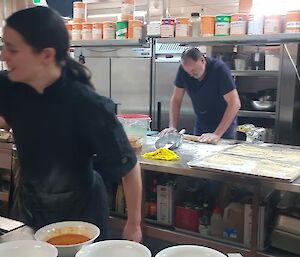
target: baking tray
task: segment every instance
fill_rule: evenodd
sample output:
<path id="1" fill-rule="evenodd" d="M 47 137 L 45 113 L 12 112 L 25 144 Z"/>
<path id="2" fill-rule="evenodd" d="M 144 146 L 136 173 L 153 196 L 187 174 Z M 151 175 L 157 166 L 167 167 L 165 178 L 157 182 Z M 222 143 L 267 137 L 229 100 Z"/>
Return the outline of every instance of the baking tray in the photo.
<path id="1" fill-rule="evenodd" d="M 257 145 L 249 144 L 240 144 L 224 150 L 223 153 L 224 153 L 241 156 L 254 158 L 265 159 L 296 165 L 296 166 L 300 166 L 300 150 L 298 149 L 291 148 L 285 147 L 275 146 L 268 144 Z"/>
<path id="2" fill-rule="evenodd" d="M 250 175 L 251 176 L 255 176 L 271 178 L 276 179 L 283 180 L 291 182 L 295 180 L 300 174 L 300 166 L 269 160 L 256 158 L 252 158 L 241 156 L 234 155 L 223 153 L 217 153 L 199 159 L 188 162 L 187 165 L 192 168 L 205 168 L 222 171 L 232 172 Z"/>

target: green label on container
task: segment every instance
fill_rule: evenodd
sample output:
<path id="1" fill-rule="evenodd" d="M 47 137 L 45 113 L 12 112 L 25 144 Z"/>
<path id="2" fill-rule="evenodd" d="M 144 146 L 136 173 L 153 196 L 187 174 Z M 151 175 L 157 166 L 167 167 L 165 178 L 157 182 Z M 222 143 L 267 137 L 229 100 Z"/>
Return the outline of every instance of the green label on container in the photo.
<path id="1" fill-rule="evenodd" d="M 118 38 L 123 38 L 127 36 L 128 26 L 128 21 L 117 21 L 116 24 L 116 34 L 117 38 L 120 37 Z"/>
<path id="2" fill-rule="evenodd" d="M 216 16 L 216 22 L 230 22 L 231 18 L 230 16 L 223 15 L 221 16 Z"/>

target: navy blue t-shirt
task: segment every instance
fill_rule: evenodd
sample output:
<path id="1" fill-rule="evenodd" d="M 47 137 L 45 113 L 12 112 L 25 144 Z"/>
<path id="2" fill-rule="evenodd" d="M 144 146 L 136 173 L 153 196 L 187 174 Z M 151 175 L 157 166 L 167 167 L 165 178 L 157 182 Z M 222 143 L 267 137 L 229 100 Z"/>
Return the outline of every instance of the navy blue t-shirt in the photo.
<path id="1" fill-rule="evenodd" d="M 222 60 L 206 58 L 207 65 L 206 68 L 206 73 L 204 77 L 201 81 L 191 76 L 180 66 L 177 73 L 175 81 L 175 87 L 184 88 L 190 97 L 191 99 L 196 116 L 196 122 L 194 132 L 197 136 L 203 133 L 213 133 L 219 124 L 224 114 L 227 104 L 223 96 L 236 88 L 230 70 Z M 234 137 L 236 124 L 236 117 L 230 126 L 223 136 L 225 138 L 230 138 Z"/>

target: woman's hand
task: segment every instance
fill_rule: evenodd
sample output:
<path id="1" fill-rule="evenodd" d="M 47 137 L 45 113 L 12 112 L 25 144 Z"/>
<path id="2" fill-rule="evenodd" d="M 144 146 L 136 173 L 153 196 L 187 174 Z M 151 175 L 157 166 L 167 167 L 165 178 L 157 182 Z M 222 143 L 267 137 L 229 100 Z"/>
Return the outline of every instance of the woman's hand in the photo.
<path id="1" fill-rule="evenodd" d="M 141 226 L 139 225 L 130 224 L 127 222 L 124 228 L 123 233 L 123 239 L 125 239 L 136 242 L 141 242 L 142 238 Z"/>

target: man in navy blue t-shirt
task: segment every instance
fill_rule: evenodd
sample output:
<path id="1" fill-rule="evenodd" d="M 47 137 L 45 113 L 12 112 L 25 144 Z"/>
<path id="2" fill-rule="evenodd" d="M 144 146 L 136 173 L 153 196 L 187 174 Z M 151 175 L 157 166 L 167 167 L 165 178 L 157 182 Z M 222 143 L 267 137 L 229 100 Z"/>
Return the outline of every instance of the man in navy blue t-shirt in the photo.
<path id="1" fill-rule="evenodd" d="M 199 141 L 211 143 L 217 142 L 221 138 L 235 138 L 236 115 L 240 107 L 240 100 L 230 71 L 226 64 L 220 60 L 216 59 L 205 58 L 197 48 L 192 48 L 185 51 L 182 55 L 181 59 L 182 63 L 178 70 L 175 81 L 175 85 L 170 103 L 169 127 L 163 131 L 163 134 L 176 131 L 176 127 L 183 97 L 186 91 L 191 99 L 196 116 L 196 120 L 194 128 L 194 134 L 200 136 Z"/>

